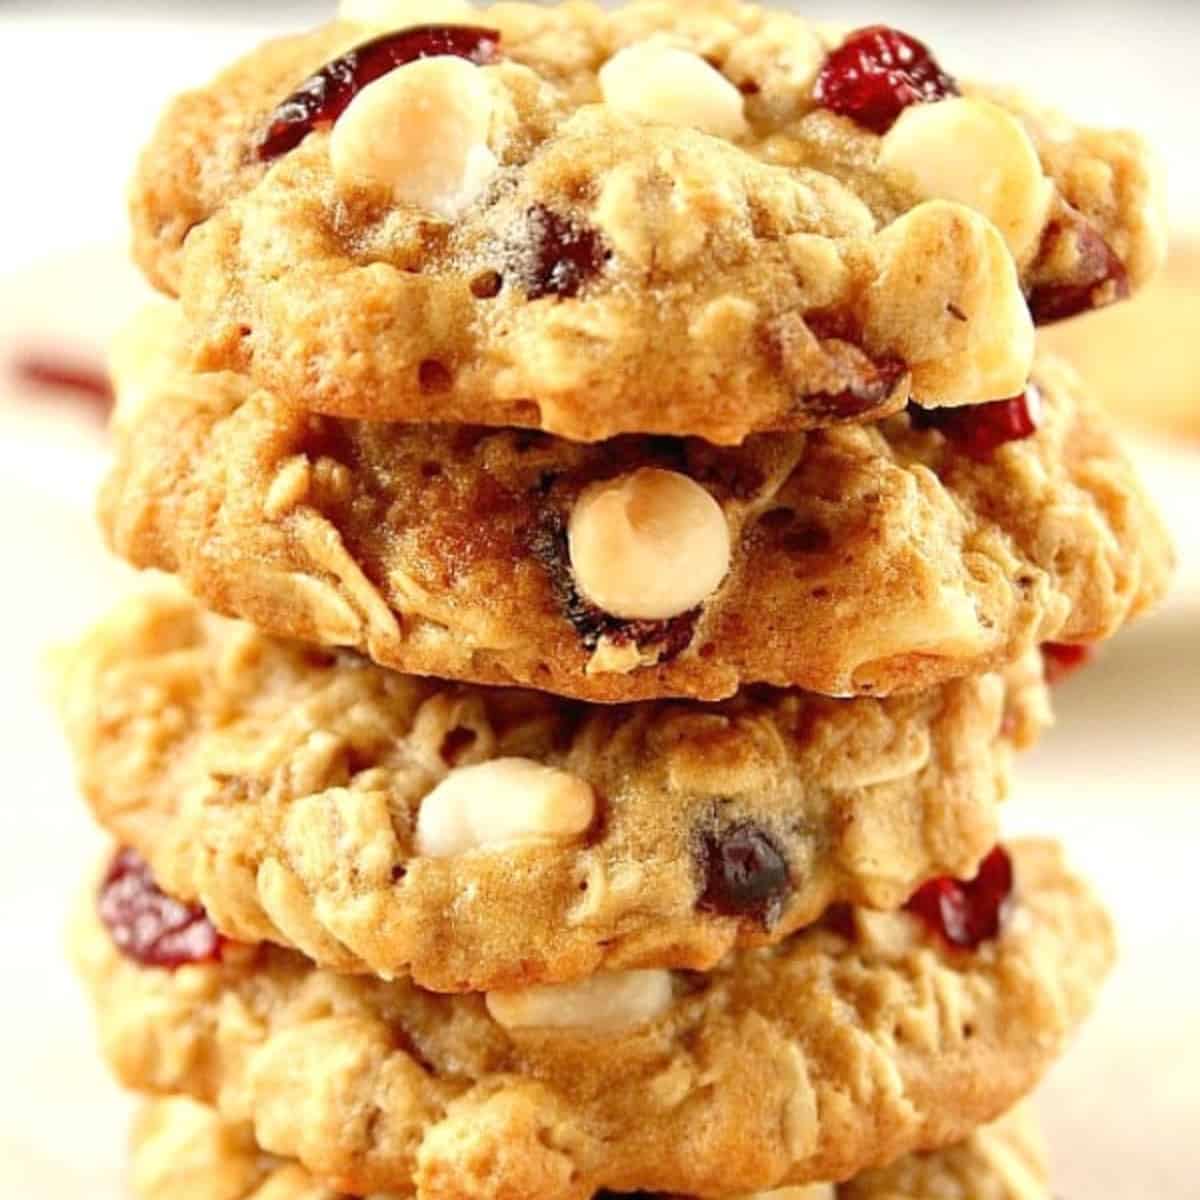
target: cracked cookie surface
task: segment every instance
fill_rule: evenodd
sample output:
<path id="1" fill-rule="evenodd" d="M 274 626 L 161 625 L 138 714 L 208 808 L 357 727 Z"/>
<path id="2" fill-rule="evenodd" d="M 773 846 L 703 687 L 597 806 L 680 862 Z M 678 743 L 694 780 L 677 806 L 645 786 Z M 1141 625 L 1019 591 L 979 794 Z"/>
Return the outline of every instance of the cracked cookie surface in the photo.
<path id="1" fill-rule="evenodd" d="M 149 1102 L 136 1117 L 132 1138 L 131 1181 L 136 1200 L 344 1200 L 296 1164 L 267 1155 L 255 1144 L 252 1128 L 225 1123 L 211 1108 L 183 1098 Z M 1045 1149 L 1032 1110 L 1023 1105 L 994 1123 L 975 1131 L 964 1142 L 939 1152 L 910 1156 L 891 1166 L 870 1171 L 842 1186 L 817 1184 L 740 1197 L 735 1200 L 1049 1200 Z M 672 1200 L 644 1195 L 625 1200 Z M 621 1200 L 610 1192 L 596 1200 Z M 367 1200 L 388 1200 L 380 1194 Z"/>
<path id="2" fill-rule="evenodd" d="M 184 901 L 198 901 L 228 938 L 288 944 L 331 969 L 412 978 L 435 991 L 471 991 L 582 978 L 596 970 L 640 967 L 711 968 L 731 947 L 779 941 L 838 901 L 894 910 L 933 876 L 971 877 L 994 844 L 1013 748 L 1029 745 L 1050 718 L 1040 656 L 998 675 L 961 680 L 912 697 L 842 700 L 762 689 L 713 707 L 675 701 L 597 708 L 516 689 L 488 689 L 399 675 L 356 658 L 277 639 L 211 615 L 172 591 L 131 599 L 64 657 L 63 706 L 84 792 L 103 827 L 147 858 L 164 889 Z M 509 807 L 508 827 L 497 829 L 471 813 L 483 801 Z M 586 797 L 581 818 L 565 825 L 579 788 Z"/>
<path id="3" fill-rule="evenodd" d="M 262 1149 L 297 1161 L 331 1187 L 358 1194 L 388 1189 L 430 1200 L 536 1195 L 547 1200 L 585 1200 L 599 1189 L 721 1195 L 848 1177 L 908 1153 L 951 1145 L 1008 1110 L 1032 1088 L 1091 1006 L 1114 953 L 1109 918 L 1049 844 L 1014 845 L 1015 899 L 1001 933 L 971 952 L 950 950 L 911 915 L 844 910 L 836 923 L 802 932 L 780 946 L 737 952 L 708 975 L 643 972 L 618 994 L 555 990 L 440 997 L 404 983 L 334 975 L 289 952 L 263 947 L 219 964 L 153 970 L 124 957 L 88 908 L 75 936 L 75 957 L 95 1002 L 103 1051 L 123 1083 L 152 1093 L 189 1095 L 216 1106 L 225 1120 L 252 1124 Z"/>
<path id="4" fill-rule="evenodd" d="M 837 43 L 799 16 L 719 0 L 682 6 L 651 1 L 608 12 L 589 4 L 498 4 L 469 18 L 501 36 L 471 78 L 420 64 L 411 97 L 397 80 L 411 65 L 369 83 L 335 124 L 327 117 L 287 152 L 264 161 L 258 152 L 275 110 L 311 75 L 382 31 L 347 21 L 269 44 L 170 108 L 144 158 L 132 192 L 136 254 L 153 281 L 185 298 L 199 366 L 243 370 L 300 407 L 347 416 L 531 427 L 588 442 L 624 433 L 664 433 L 734 443 L 753 433 L 876 419 L 914 397 L 929 407 L 996 400 L 1022 391 L 1032 356 L 1032 323 L 1117 300 L 1147 279 L 1162 259 L 1165 225 L 1154 165 L 1136 136 L 1080 128 L 1011 94 L 949 82 L 936 101 L 908 107 L 883 136 L 818 99 L 818 85 Z M 475 194 L 448 215 L 412 196 L 413 179 L 445 177 L 460 160 Z M 424 135 L 409 114 L 437 110 Z M 388 146 L 378 129 L 405 130 Z"/>
<path id="5" fill-rule="evenodd" d="M 1173 560 L 1165 530 L 1102 415 L 1078 399 L 1071 372 L 1047 359 L 1036 370 L 1040 415 L 1031 435 L 981 456 L 959 438 L 903 414 L 875 425 L 756 437 L 739 448 L 718 448 L 697 440 L 629 438 L 588 446 L 525 431 L 358 422 L 303 413 L 231 374 L 196 374 L 174 364 L 169 340 L 118 386 L 115 465 L 101 496 L 101 519 L 112 548 L 136 565 L 174 572 L 205 605 L 279 635 L 355 648 L 393 669 L 489 684 L 518 684 L 590 701 L 612 702 L 682 696 L 713 701 L 755 682 L 842 696 L 917 690 L 1014 661 L 1042 641 L 1081 642 L 1103 639 L 1163 594 Z"/>

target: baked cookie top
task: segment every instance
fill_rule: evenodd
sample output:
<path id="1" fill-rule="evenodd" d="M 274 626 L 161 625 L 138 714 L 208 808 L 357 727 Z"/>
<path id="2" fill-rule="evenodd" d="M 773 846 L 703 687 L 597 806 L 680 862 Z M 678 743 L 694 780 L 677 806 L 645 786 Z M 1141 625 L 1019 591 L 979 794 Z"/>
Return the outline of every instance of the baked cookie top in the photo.
<path id="1" fill-rule="evenodd" d="M 358 648 L 382 666 L 487 684 L 518 684 L 599 703 L 679 696 L 719 700 L 754 682 L 844 696 L 917 690 L 1016 660 L 1039 642 L 1100 640 L 1160 596 L 1172 565 L 1166 533 L 1102 416 L 1077 399 L 1071 374 L 1048 360 L 1038 365 L 1034 387 L 1022 400 L 963 410 L 918 410 L 872 425 L 757 437 L 734 449 L 694 440 L 632 437 L 586 446 L 528 431 L 347 421 L 308 413 L 253 388 L 242 376 L 174 371 L 169 348 L 160 344 L 140 374 L 119 369 L 115 467 L 103 491 L 100 515 L 112 548 L 137 565 L 175 572 L 206 605 L 280 635 Z"/>
<path id="2" fill-rule="evenodd" d="M 733 946 L 777 942 L 839 901 L 893 910 L 933 876 L 972 877 L 997 840 L 997 804 L 1005 795 L 1013 745 L 1028 745 L 1050 718 L 1040 655 L 1000 676 L 981 676 L 902 698 L 842 700 L 760 689 L 713 707 L 677 701 L 596 708 L 527 691 L 446 684 L 388 671 L 355 656 L 273 639 L 247 626 L 205 616 L 191 600 L 160 593 L 130 600 L 64 657 L 63 704 L 84 791 L 103 827 L 148 858 L 163 888 L 185 901 L 199 901 L 225 936 L 292 946 L 328 968 L 412 978 L 435 991 L 472 991 L 578 979 L 600 969 L 713 967 Z"/>
<path id="3" fill-rule="evenodd" d="M 525 426 L 588 442 L 626 433 L 661 433 L 735 444 L 750 434 L 875 419 L 914 398 L 928 407 L 995 401 L 1022 392 L 1032 360 L 1034 324 L 1115 301 L 1143 282 L 1161 261 L 1165 233 L 1160 188 L 1146 149 L 1134 135 L 1081 128 L 1012 95 L 958 84 L 923 43 L 883 27 L 835 37 L 797 16 L 725 0 L 678 4 L 647 0 L 610 12 L 591 4 L 351 3 L 344 21 L 264 46 L 169 109 L 143 159 L 132 191 L 136 257 L 158 286 L 184 296 L 200 367 L 242 370 L 303 409 L 373 419 Z"/>
<path id="4" fill-rule="evenodd" d="M 179 1097 L 147 1103 L 136 1118 L 132 1135 L 131 1182 L 136 1200 L 343 1200 L 298 1165 L 266 1154 L 255 1143 L 251 1127 L 228 1124 L 209 1106 Z M 943 1151 L 908 1156 L 892 1166 L 868 1172 L 841 1187 L 825 1184 L 787 1188 L 730 1200 L 1049 1200 L 1048 1172 L 1044 1145 L 1031 1106 L 1023 1105 L 996 1122 L 975 1131 L 965 1141 Z M 614 1193 L 601 1193 L 596 1200 L 619 1200 Z M 644 1195 L 640 1200 L 670 1200 Z"/>
<path id="5" fill-rule="evenodd" d="M 297 1161 L 329 1186 L 354 1194 L 387 1189 L 429 1200 L 537 1196 L 547 1200 L 584 1200 L 600 1189 L 720 1196 L 846 1177 L 914 1151 L 949 1146 L 1007 1110 L 1032 1088 L 1090 1007 L 1113 958 L 1112 932 L 1106 914 L 1047 844 L 1017 846 L 981 888 L 971 887 L 951 903 L 885 915 L 845 909 L 776 947 L 737 951 L 710 974 L 647 971 L 596 975 L 585 983 L 465 996 L 437 996 L 411 984 L 332 974 L 285 950 L 231 947 L 175 970 L 146 966 L 116 948 L 114 937 L 145 929 L 136 895 L 101 893 L 107 929 L 89 906 L 76 938 L 77 959 L 95 1001 L 104 1053 L 125 1084 L 154 1093 L 184 1093 L 217 1106 L 224 1120 L 251 1123 L 262 1149 Z M 949 948 L 936 913 L 955 912 L 972 932 L 973 949 Z"/>

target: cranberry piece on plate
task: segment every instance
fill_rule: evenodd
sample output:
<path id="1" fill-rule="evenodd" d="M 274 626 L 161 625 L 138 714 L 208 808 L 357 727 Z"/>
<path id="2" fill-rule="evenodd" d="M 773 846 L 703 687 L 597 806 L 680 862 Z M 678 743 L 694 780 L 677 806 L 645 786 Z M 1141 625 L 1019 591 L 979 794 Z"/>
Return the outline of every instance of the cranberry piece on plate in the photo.
<path id="1" fill-rule="evenodd" d="M 190 964 L 219 961 L 224 942 L 201 907 L 180 902 L 164 894 L 156 884 L 147 863 L 133 850 L 126 848 L 117 853 L 101 885 L 98 897 L 98 911 L 116 946 L 126 956 L 146 966 L 172 968 Z"/>
<path id="2" fill-rule="evenodd" d="M 924 409 L 916 405 L 910 405 L 910 417 L 915 428 L 937 430 L 959 449 L 977 461 L 988 462 L 999 447 L 1009 442 L 1026 439 L 1038 430 L 1041 413 L 1041 396 L 1035 385 L 1031 384 L 1026 392 L 1014 398 L 976 405 L 952 408 Z"/>
<path id="3" fill-rule="evenodd" d="M 18 355 L 12 364 L 13 373 L 20 382 L 33 387 L 75 397 L 102 415 L 107 414 L 114 402 L 112 383 L 102 365 L 64 354 L 30 351 Z"/>
<path id="4" fill-rule="evenodd" d="M 1094 647 L 1086 645 L 1072 645 L 1061 643 L 1044 643 L 1041 648 L 1044 662 L 1045 677 L 1047 682 L 1052 685 L 1057 684 L 1090 662 L 1095 656 Z"/>
<path id="5" fill-rule="evenodd" d="M 500 37 L 499 31 L 471 26 L 422 25 L 390 33 L 360 45 L 322 67 L 273 111 L 257 148 L 258 159 L 267 162 L 295 148 L 315 128 L 333 126 L 361 89 L 397 68 L 420 59 L 437 56 L 458 56 L 480 65 L 496 62 Z"/>
<path id="6" fill-rule="evenodd" d="M 786 858 L 770 834 L 749 821 L 725 829 L 705 832 L 701 838 L 698 856 L 703 874 L 704 888 L 698 904 L 701 909 L 722 915 L 757 918 L 767 928 L 777 920 L 785 898 L 791 887 L 789 870 Z"/>
<path id="7" fill-rule="evenodd" d="M 910 898 L 905 907 L 951 947 L 975 950 L 982 942 L 996 938 L 1004 923 L 1014 889 L 1014 875 L 1010 856 L 1003 847 L 998 846 L 984 859 L 974 880 L 960 881 L 947 877 L 928 881 Z"/>
<path id="8" fill-rule="evenodd" d="M 814 98 L 818 105 L 844 116 L 881 135 L 888 131 L 905 108 L 915 104 L 933 102 L 960 94 L 954 78 L 943 71 L 926 45 L 901 31 L 877 24 L 850 33 L 843 43 L 829 54 L 815 84 Z"/>

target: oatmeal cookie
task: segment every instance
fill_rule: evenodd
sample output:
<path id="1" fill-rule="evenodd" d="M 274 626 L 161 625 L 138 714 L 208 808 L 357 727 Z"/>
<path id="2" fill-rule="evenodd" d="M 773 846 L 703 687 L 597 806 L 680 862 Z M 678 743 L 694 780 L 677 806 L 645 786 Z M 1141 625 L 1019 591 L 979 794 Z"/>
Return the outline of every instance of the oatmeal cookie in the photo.
<path id="1" fill-rule="evenodd" d="M 914 398 L 928 407 L 994 401 L 1022 391 L 1032 359 L 1033 325 L 1118 300 L 1153 273 L 1163 254 L 1162 194 L 1147 150 L 1134 135 L 1081 129 L 1014 96 L 958 84 L 920 43 L 887 29 L 836 44 L 801 17 L 723 0 L 682 5 L 646 0 L 611 13 L 587 3 L 494 5 L 466 17 L 474 24 L 403 30 L 415 21 L 442 19 L 446 4 L 380 4 L 367 24 L 346 20 L 262 47 L 205 87 L 174 102 L 143 159 L 132 194 L 137 257 L 154 282 L 185 299 L 199 367 L 241 370 L 303 408 L 349 417 L 532 427 L 580 441 L 651 432 L 735 444 L 751 434 L 875 419 Z"/>
<path id="2" fill-rule="evenodd" d="M 1028 745 L 1050 717 L 1039 655 L 1001 676 L 982 676 L 902 698 L 843 700 L 760 690 L 709 708 L 679 701 L 596 708 L 526 691 L 447 684 L 387 671 L 358 658 L 276 639 L 202 612 L 189 600 L 159 593 L 129 601 L 67 656 L 62 699 L 85 793 L 103 827 L 148 858 L 161 885 L 179 899 L 201 902 L 218 928 L 232 939 L 288 944 L 331 969 L 411 977 L 435 991 L 471 991 L 577 979 L 596 970 L 654 966 L 707 970 L 734 946 L 778 941 L 838 901 L 895 909 L 932 876 L 970 877 L 994 844 L 1014 744 Z"/>
<path id="3" fill-rule="evenodd" d="M 1172 561 L 1166 533 L 1101 415 L 1077 400 L 1071 373 L 1047 360 L 1026 400 L 940 414 L 914 410 L 879 424 L 755 437 L 739 448 L 717 448 L 696 439 L 628 438 L 584 446 L 528 431 L 347 421 L 303 412 L 231 375 L 180 371 L 129 392 L 119 376 L 115 463 L 100 504 L 110 546 L 135 564 L 175 572 L 206 605 L 280 635 L 357 648 L 385 667 L 486 684 L 518 684 L 598 703 L 682 696 L 715 701 L 755 682 L 844 696 L 916 690 L 1012 662 L 1041 641 L 1080 642 L 1104 638 L 1163 593 Z"/>
<path id="4" fill-rule="evenodd" d="M 182 1097 L 147 1103 L 136 1119 L 132 1139 L 131 1183 L 137 1200 L 343 1200 L 298 1165 L 264 1153 L 255 1143 L 252 1128 L 224 1123 L 213 1109 Z M 1035 1117 L 1025 1104 L 993 1124 L 976 1130 L 963 1142 L 944 1151 L 912 1155 L 887 1168 L 871 1171 L 843 1186 L 818 1184 L 744 1196 L 738 1200 L 1049 1200 L 1046 1155 Z M 615 1193 L 600 1194 L 595 1200 L 619 1200 Z M 656 1200 L 644 1193 L 639 1200 Z"/>
<path id="5" fill-rule="evenodd" d="M 950 908 L 976 931 L 973 948 L 951 946 L 931 907 L 882 915 L 848 908 L 778 946 L 735 952 L 709 975 L 647 971 L 596 975 L 583 984 L 443 997 L 411 985 L 329 973 L 293 953 L 268 947 L 230 947 L 173 970 L 144 965 L 148 907 L 135 893 L 101 894 L 104 925 L 90 904 L 75 938 L 76 956 L 95 1003 L 104 1053 L 124 1083 L 156 1094 L 186 1094 L 216 1106 L 224 1120 L 251 1124 L 264 1151 L 295 1159 L 330 1187 L 353 1194 L 390 1189 L 425 1200 L 482 1200 L 534 1196 L 547 1200 L 584 1200 L 600 1189 L 718 1196 L 849 1177 L 912 1152 L 950 1146 L 1012 1107 L 1033 1087 L 1090 1007 L 1114 954 L 1109 918 L 1048 843 L 1024 843 L 1011 851 L 1016 889 L 964 893 Z M 113 937 L 138 929 L 142 954 L 118 950 Z"/>

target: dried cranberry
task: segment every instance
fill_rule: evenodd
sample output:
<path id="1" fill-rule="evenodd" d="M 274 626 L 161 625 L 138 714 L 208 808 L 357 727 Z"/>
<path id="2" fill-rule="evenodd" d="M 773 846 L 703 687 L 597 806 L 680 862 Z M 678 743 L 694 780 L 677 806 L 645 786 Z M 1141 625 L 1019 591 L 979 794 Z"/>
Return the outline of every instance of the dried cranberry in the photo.
<path id="1" fill-rule="evenodd" d="M 784 900 L 791 887 L 788 863 L 782 851 L 769 833 L 752 823 L 746 822 L 721 830 L 705 831 L 701 837 L 698 852 L 705 887 L 697 905 L 700 909 L 724 915 L 757 918 L 767 929 L 778 920 Z"/>
<path id="2" fill-rule="evenodd" d="M 905 108 L 915 104 L 932 102 L 960 94 L 957 82 L 943 70 L 923 43 L 901 31 L 877 24 L 851 33 L 840 46 L 829 54 L 815 84 L 814 99 L 820 106 L 847 117 L 879 134 L 887 132 Z"/>
<path id="3" fill-rule="evenodd" d="M 877 409 L 890 398 L 909 369 L 904 362 L 894 358 L 880 358 L 870 363 L 870 377 L 839 392 L 810 393 L 804 397 L 805 406 L 836 421 L 852 421 Z"/>
<path id="4" fill-rule="evenodd" d="M 897 358 L 888 356 L 874 357 L 862 349 L 862 329 L 849 314 L 830 310 L 806 313 L 805 322 L 813 336 L 817 338 L 831 368 L 841 373 L 848 383 L 844 389 L 807 393 L 801 398 L 805 407 L 834 421 L 855 420 L 878 409 L 889 400 L 908 370 L 907 364 Z"/>
<path id="5" fill-rule="evenodd" d="M 62 355 L 34 351 L 17 356 L 12 365 L 13 373 L 20 382 L 45 390 L 73 395 L 103 415 L 108 413 L 115 401 L 111 382 L 103 367 L 91 362 Z"/>
<path id="6" fill-rule="evenodd" d="M 146 966 L 173 968 L 188 964 L 217 961 L 221 956 L 223 941 L 200 906 L 184 904 L 164 894 L 157 885 L 145 860 L 133 850 L 126 848 L 117 853 L 102 883 L 98 898 L 98 911 L 116 946 L 126 956 Z"/>
<path id="7" fill-rule="evenodd" d="M 855 941 L 857 934 L 857 928 L 853 909 L 849 904 L 837 903 L 829 907 L 822 916 L 821 925 L 830 932 L 848 941 Z"/>
<path id="8" fill-rule="evenodd" d="M 977 461 L 988 462 L 999 447 L 1009 442 L 1026 439 L 1036 433 L 1040 423 L 1041 397 L 1036 385 L 1030 384 L 1025 393 L 1010 399 L 963 407 L 926 409 L 910 404 L 910 419 L 915 429 L 936 429 L 959 449 Z"/>
<path id="9" fill-rule="evenodd" d="M 1125 266 L 1095 229 L 1081 219 L 1073 223 L 1053 222 L 1047 229 L 1033 274 L 1034 282 L 1028 296 L 1028 306 L 1036 324 L 1045 325 L 1112 304 L 1129 297 L 1131 291 Z M 1057 261 L 1063 256 L 1072 264 L 1064 277 Z M 1074 245 L 1063 247 L 1068 238 Z"/>
<path id="10" fill-rule="evenodd" d="M 906 910 L 921 919 L 928 928 L 950 945 L 958 948 L 973 949 L 998 935 L 1006 918 L 1015 885 L 1011 857 L 1003 847 L 997 846 L 983 861 L 975 878 L 969 881 L 940 878 L 927 882 L 907 901 Z"/>
<path id="11" fill-rule="evenodd" d="M 610 254 L 596 231 L 539 204 L 530 210 L 527 221 L 534 254 L 525 275 L 525 287 L 528 298 L 533 301 L 549 295 L 569 298 L 576 296 L 588 279 L 600 271 Z"/>
<path id="12" fill-rule="evenodd" d="M 1086 645 L 1072 645 L 1060 643 L 1044 643 L 1041 648 L 1043 656 L 1046 682 L 1052 685 L 1057 684 L 1091 661 L 1095 653 L 1094 648 Z"/>
<path id="13" fill-rule="evenodd" d="M 295 148 L 313 129 L 334 124 L 361 89 L 397 68 L 420 59 L 437 56 L 455 56 L 483 65 L 496 61 L 500 35 L 496 30 L 470 26 L 423 25 L 389 33 L 359 46 L 323 66 L 273 111 L 257 148 L 257 158 L 266 162 Z"/>

